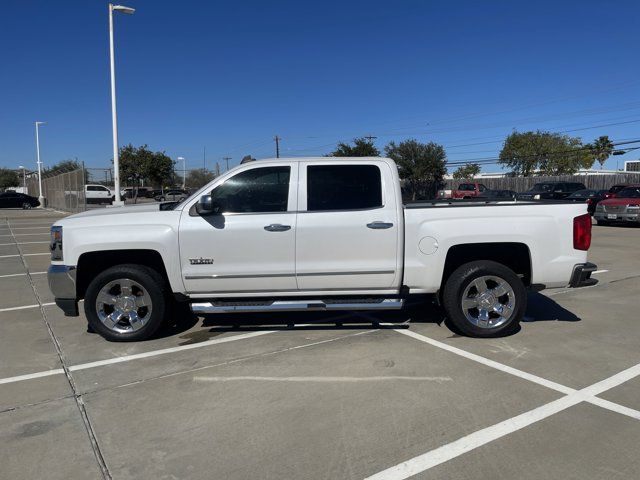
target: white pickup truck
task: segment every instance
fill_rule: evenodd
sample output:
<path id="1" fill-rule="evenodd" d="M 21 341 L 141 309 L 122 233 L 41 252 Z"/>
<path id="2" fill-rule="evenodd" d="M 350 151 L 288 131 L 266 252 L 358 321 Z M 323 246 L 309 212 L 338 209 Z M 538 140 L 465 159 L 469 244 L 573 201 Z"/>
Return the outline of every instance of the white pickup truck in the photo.
<path id="1" fill-rule="evenodd" d="M 167 317 L 174 302 L 188 302 L 195 313 L 266 311 L 399 309 L 410 296 L 435 295 L 456 328 L 466 335 L 480 337 L 503 335 L 515 330 L 526 309 L 526 288 L 576 287 L 596 282 L 590 277 L 596 266 L 586 261 L 591 239 L 591 221 L 584 204 L 524 202 L 431 202 L 403 205 L 397 165 L 387 158 L 304 158 L 263 160 L 244 164 L 225 173 L 182 202 L 110 208 L 81 213 L 62 219 L 52 227 L 49 283 L 58 306 L 69 316 L 78 316 L 78 301 L 82 298 L 89 325 L 109 341 L 130 341 L 150 338 Z"/>

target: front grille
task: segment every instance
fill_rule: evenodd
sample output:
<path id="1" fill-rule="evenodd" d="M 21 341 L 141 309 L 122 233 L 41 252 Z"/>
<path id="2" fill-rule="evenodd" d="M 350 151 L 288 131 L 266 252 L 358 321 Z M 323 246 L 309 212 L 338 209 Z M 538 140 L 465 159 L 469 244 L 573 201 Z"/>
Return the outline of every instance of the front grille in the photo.
<path id="1" fill-rule="evenodd" d="M 621 213 L 625 212 L 626 208 L 626 205 L 603 205 L 603 208 L 605 212 L 610 213 Z"/>

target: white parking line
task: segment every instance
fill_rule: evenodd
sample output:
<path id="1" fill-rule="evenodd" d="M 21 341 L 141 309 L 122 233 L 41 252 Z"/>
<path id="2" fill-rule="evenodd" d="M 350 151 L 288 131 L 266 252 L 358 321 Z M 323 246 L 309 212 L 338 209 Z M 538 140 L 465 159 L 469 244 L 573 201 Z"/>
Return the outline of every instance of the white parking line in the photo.
<path id="1" fill-rule="evenodd" d="M 141 359 L 182 351 L 200 348 L 207 346 L 226 343 L 265 335 L 276 332 L 278 330 L 270 330 L 268 331 L 258 331 L 235 335 L 223 338 L 218 338 L 198 343 L 173 347 L 136 354 L 122 356 L 99 361 L 91 362 L 75 365 L 68 367 L 68 371 L 77 371 Z M 29 374 L 0 379 L 0 384 L 13 383 L 56 374 L 63 373 L 63 370 L 58 371 L 50 370 L 41 372 L 37 372 Z M 19 308 L 26 308 L 39 307 L 39 304 L 34 306 L 18 307 Z M 54 303 L 46 303 L 42 306 L 51 305 Z"/>
<path id="2" fill-rule="evenodd" d="M 50 228 L 50 226 L 39 226 L 21 227 L 17 227 L 11 226 L 7 228 L 9 228 L 12 230 L 28 230 L 41 229 L 45 229 L 49 230 Z"/>
<path id="3" fill-rule="evenodd" d="M 32 275 L 46 274 L 47 272 L 45 271 L 41 271 L 43 272 L 36 272 L 22 273 L 10 274 L 0 275 L 0 278 L 5 278 L 21 276 L 25 276 L 29 274 Z"/>
<path id="4" fill-rule="evenodd" d="M 50 242 L 48 241 L 32 241 L 28 242 L 22 242 L 4 243 L 0 244 L 0 246 L 22 245 L 29 244 L 47 244 Z"/>
<path id="5" fill-rule="evenodd" d="M 402 480 L 418 474 L 493 441 L 585 401 L 631 417 L 640 420 L 640 412 L 596 397 L 594 397 L 640 375 L 640 363 L 581 390 L 572 389 L 471 353 L 407 330 L 395 330 L 400 333 L 483 364 L 565 393 L 563 397 L 489 427 L 480 430 L 382 471 L 367 478 L 366 480 Z"/>
<path id="6" fill-rule="evenodd" d="M 41 233 L 24 233 L 12 235 L 10 234 L 0 234 L 0 237 L 8 237 L 27 236 L 45 236 L 50 234 L 47 232 L 43 232 Z"/>
<path id="7" fill-rule="evenodd" d="M 34 305 L 29 305 L 13 307 L 4 308 L 0 308 L 0 312 L 14 311 L 19 310 L 34 308 L 39 308 L 41 304 L 32 304 Z M 46 306 L 55 305 L 55 302 L 50 302 L 46 303 L 43 303 L 42 306 Z"/>
<path id="8" fill-rule="evenodd" d="M 47 255 L 51 255 L 51 253 L 49 252 L 46 252 L 42 253 L 32 253 L 22 254 L 23 257 L 24 256 L 36 256 Z M 18 257 L 22 256 L 19 254 L 12 254 L 10 255 L 0 255 L 0 259 L 5 258 Z"/>
<path id="9" fill-rule="evenodd" d="M 608 272 L 610 271 L 607 269 L 603 269 L 601 270 L 597 270 L 591 273 L 594 274 L 596 274 Z"/>

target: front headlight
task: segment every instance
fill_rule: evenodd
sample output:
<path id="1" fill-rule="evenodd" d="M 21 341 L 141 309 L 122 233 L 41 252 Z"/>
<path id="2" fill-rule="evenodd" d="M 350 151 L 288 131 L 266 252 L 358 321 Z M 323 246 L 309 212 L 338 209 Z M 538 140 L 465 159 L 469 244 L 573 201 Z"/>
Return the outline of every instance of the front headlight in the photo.
<path id="1" fill-rule="evenodd" d="M 535 194 L 537 195 L 534 195 L 533 199 L 536 200 L 540 200 L 541 196 L 539 194 Z"/>
<path id="2" fill-rule="evenodd" d="M 62 231 L 62 226 L 52 226 L 51 229 L 51 243 L 50 241 L 51 259 L 53 261 L 59 261 L 63 260 L 63 254 Z"/>

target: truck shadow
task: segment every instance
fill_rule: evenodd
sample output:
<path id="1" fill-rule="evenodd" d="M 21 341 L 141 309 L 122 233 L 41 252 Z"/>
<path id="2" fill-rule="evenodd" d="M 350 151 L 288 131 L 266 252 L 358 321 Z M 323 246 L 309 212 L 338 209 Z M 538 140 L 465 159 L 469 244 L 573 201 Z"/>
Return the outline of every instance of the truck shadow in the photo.
<path id="1" fill-rule="evenodd" d="M 203 342 L 229 332 L 249 332 L 283 330 L 360 330 L 383 329 L 405 329 L 410 327 L 410 323 L 432 323 L 440 325 L 444 324 L 456 336 L 462 335 L 448 320 L 442 308 L 433 301 L 421 299 L 414 302 L 409 302 L 401 311 L 365 311 L 345 312 L 341 311 L 323 312 L 268 312 L 195 315 L 187 308 L 181 308 L 174 316 L 174 321 L 160 332 L 159 336 L 178 336 L 183 342 L 179 345 L 185 345 Z M 582 320 L 550 298 L 538 293 L 530 293 L 528 297 L 528 307 L 523 321 L 529 323 L 545 321 L 557 321 L 576 322 Z M 202 319 L 201 330 L 188 331 Z M 519 328 L 510 335 L 520 332 Z"/>

